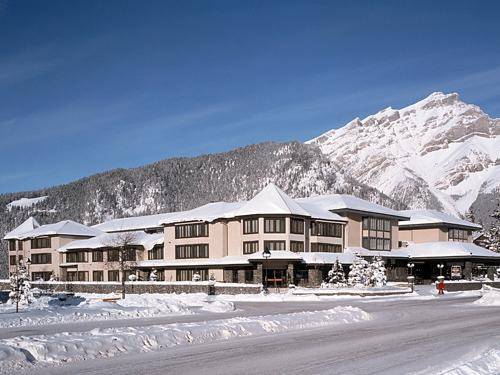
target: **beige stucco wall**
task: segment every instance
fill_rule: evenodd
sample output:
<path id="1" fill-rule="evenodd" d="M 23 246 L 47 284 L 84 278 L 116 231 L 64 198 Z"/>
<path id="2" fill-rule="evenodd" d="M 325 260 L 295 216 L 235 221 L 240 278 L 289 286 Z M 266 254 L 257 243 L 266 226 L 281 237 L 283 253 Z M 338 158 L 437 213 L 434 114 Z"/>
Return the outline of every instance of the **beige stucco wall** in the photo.
<path id="1" fill-rule="evenodd" d="M 409 229 L 399 228 L 399 241 L 406 241 L 416 243 L 432 242 L 441 241 L 448 241 L 448 235 L 447 231 L 441 228 L 417 228 Z"/>

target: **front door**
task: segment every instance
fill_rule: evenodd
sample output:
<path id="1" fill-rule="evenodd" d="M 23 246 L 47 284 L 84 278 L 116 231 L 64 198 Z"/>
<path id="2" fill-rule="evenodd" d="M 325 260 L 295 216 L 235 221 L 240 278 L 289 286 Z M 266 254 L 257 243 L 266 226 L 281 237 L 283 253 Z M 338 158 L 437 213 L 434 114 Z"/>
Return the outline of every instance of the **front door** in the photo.
<path id="1" fill-rule="evenodd" d="M 266 269 L 266 273 L 267 283 L 268 288 L 272 288 L 274 287 L 279 288 L 288 286 L 287 285 L 286 274 L 286 270 L 280 269 Z"/>

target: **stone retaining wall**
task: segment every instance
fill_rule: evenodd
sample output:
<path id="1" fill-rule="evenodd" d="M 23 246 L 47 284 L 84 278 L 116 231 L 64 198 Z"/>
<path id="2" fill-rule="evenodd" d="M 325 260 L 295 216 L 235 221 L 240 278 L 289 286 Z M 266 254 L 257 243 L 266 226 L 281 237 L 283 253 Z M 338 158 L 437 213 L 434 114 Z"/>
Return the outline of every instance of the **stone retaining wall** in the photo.
<path id="1" fill-rule="evenodd" d="M 449 292 L 464 291 L 479 290 L 481 289 L 483 285 L 487 285 L 491 286 L 495 288 L 500 288 L 500 282 L 447 282 L 445 279 L 445 290 Z"/>
<path id="2" fill-rule="evenodd" d="M 211 285 L 205 282 L 195 283 L 165 283 L 159 282 L 155 283 L 149 282 L 135 282 L 126 284 L 126 292 L 134 294 L 151 293 L 196 293 L 219 294 L 257 294 L 261 292 L 260 285 L 241 284 L 243 285 L 218 283 Z M 38 288 L 42 290 L 50 290 L 54 292 L 94 293 L 104 294 L 121 292 L 121 283 L 95 282 L 87 282 L 83 283 L 73 282 L 31 282 L 32 288 Z M 10 290 L 10 285 L 8 282 L 0 281 L 0 290 Z"/>

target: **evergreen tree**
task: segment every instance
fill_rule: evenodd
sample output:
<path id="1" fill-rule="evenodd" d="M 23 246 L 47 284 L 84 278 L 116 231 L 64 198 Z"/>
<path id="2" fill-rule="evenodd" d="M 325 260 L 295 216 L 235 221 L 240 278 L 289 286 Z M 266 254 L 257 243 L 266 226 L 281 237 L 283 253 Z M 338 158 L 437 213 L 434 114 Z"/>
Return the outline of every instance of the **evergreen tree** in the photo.
<path id="1" fill-rule="evenodd" d="M 370 270 L 368 262 L 362 258 L 356 255 L 353 260 L 353 262 L 350 267 L 350 271 L 348 275 L 348 284 L 352 286 L 365 286 L 369 284 L 370 276 Z"/>
<path id="2" fill-rule="evenodd" d="M 379 287 L 386 286 L 387 282 L 385 263 L 380 256 L 375 256 L 370 264 L 369 281 L 369 286 Z"/>
<path id="3" fill-rule="evenodd" d="M 17 271 L 11 275 L 10 280 L 11 291 L 9 294 L 9 298 L 8 303 L 16 304 L 16 312 L 18 305 L 27 305 L 33 302 L 33 296 L 31 290 L 31 286 L 29 280 L 29 275 L 25 266 L 20 265 Z"/>
<path id="4" fill-rule="evenodd" d="M 328 275 L 325 281 L 322 286 L 327 287 L 340 287 L 345 286 L 347 285 L 346 280 L 346 279 L 343 268 L 339 260 L 337 258 L 335 262 L 332 266 L 332 268 L 333 269 L 329 270 Z"/>

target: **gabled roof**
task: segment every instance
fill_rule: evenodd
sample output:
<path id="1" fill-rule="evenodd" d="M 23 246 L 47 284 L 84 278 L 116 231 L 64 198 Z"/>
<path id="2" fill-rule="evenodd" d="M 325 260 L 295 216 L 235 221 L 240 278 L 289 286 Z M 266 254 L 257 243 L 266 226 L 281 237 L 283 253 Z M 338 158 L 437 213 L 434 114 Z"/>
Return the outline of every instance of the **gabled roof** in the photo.
<path id="1" fill-rule="evenodd" d="M 402 215 L 410 217 L 410 220 L 402 221 L 398 223 L 400 227 L 424 226 L 433 225 L 449 225 L 462 227 L 474 230 L 478 230 L 482 228 L 482 226 L 456 217 L 455 216 L 438 211 L 434 210 L 407 210 L 403 211 L 400 211 Z"/>
<path id="2" fill-rule="evenodd" d="M 439 259 L 440 258 L 495 258 L 500 259 L 500 253 L 497 253 L 471 243 L 463 242 L 442 241 L 438 242 L 432 242 L 412 244 L 407 247 L 396 250 L 392 252 L 395 255 L 402 255 L 416 259 L 420 258 L 424 259 L 433 258 Z"/>
<path id="3" fill-rule="evenodd" d="M 94 237 L 103 234 L 100 230 L 90 227 L 84 225 L 70 220 L 66 220 L 55 223 L 44 225 L 23 234 L 21 238 L 33 238 L 42 236 L 57 235 L 80 236 Z"/>
<path id="4" fill-rule="evenodd" d="M 160 222 L 163 220 L 168 220 L 169 217 L 177 216 L 181 212 L 171 212 L 168 213 L 148 215 L 114 219 L 92 226 L 92 228 L 98 229 L 104 232 L 112 232 L 131 231 L 148 229 L 161 228 Z"/>
<path id="5" fill-rule="evenodd" d="M 27 219 L 20 225 L 13 230 L 8 233 L 4 236 L 4 240 L 13 239 L 20 239 L 23 235 L 23 234 L 33 230 L 39 227 L 40 227 L 40 225 L 35 218 L 31 217 Z"/>
<path id="6" fill-rule="evenodd" d="M 240 216 L 264 214 L 287 214 L 303 216 L 310 216 L 309 213 L 296 202 L 274 184 L 270 183 L 249 201 L 244 204 L 241 208 L 234 213 L 235 216 Z"/>
<path id="7" fill-rule="evenodd" d="M 122 233 L 104 233 L 98 236 L 86 239 L 78 240 L 73 241 L 57 249 L 60 252 L 65 252 L 75 250 L 96 249 L 113 247 L 113 244 L 119 242 Z M 130 245 L 141 246 L 146 250 L 151 250 L 155 245 L 164 244 L 164 234 L 162 233 L 149 234 L 144 232 L 136 231 L 138 232 L 123 232 L 132 234 Z"/>
<path id="8" fill-rule="evenodd" d="M 329 195 L 322 195 L 296 199 L 298 203 L 310 203 L 331 211 L 353 211 L 371 213 L 398 218 L 403 219 L 401 220 L 409 219 L 409 216 L 404 215 L 400 212 L 378 204 L 370 202 L 354 196 L 345 194 L 331 194 Z"/>

